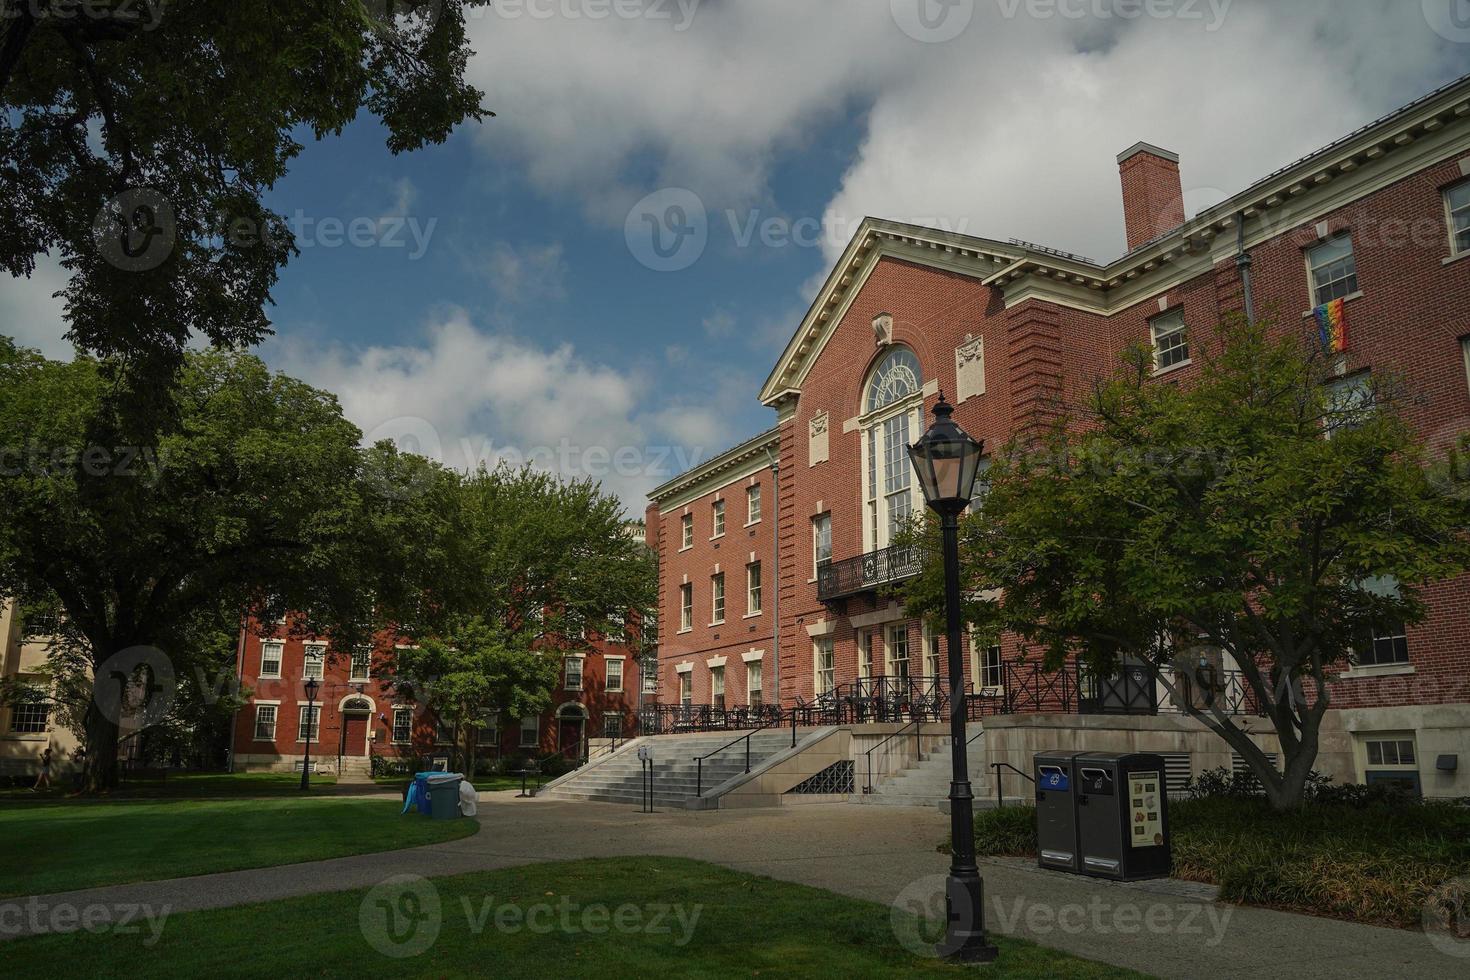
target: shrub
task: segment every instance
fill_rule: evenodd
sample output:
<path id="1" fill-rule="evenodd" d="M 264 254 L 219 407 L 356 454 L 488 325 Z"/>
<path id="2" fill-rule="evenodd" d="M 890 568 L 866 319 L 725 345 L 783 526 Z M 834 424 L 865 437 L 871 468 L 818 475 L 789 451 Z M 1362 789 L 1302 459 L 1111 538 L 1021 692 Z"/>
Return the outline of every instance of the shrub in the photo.
<path id="1" fill-rule="evenodd" d="M 1215 793 L 1170 804 L 1174 877 L 1219 885 L 1222 900 L 1400 927 L 1418 925 L 1425 902 L 1440 883 L 1470 873 L 1470 808 L 1458 803 L 1416 801 L 1372 787 L 1351 786 L 1329 787 L 1324 779 L 1312 803 L 1292 811 L 1274 812 L 1263 798 L 1246 796 L 1236 781 L 1214 776 L 1207 784 Z M 1036 854 L 1035 811 L 1030 807 L 1011 807 L 980 812 L 975 819 L 976 850 L 979 854 L 1029 856 Z"/>
<path id="2" fill-rule="evenodd" d="M 1035 856 L 1037 852 L 1036 816 L 1034 806 L 1021 805 L 982 810 L 974 818 L 977 854 L 1004 856 Z"/>

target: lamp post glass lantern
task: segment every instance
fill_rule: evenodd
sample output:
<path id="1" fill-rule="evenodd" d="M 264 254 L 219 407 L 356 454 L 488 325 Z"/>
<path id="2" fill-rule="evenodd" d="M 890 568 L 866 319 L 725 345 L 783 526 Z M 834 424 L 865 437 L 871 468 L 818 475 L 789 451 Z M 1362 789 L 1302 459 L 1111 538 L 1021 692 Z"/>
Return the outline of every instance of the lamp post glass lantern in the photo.
<path id="1" fill-rule="evenodd" d="M 967 718 L 961 650 L 961 624 L 958 546 L 958 517 L 969 504 L 984 448 L 952 420 L 953 407 L 941 397 L 933 412 L 936 420 L 923 437 L 908 450 L 929 508 L 940 515 L 943 547 L 953 769 L 950 796 L 952 859 L 946 886 L 946 933 L 938 952 L 952 960 L 977 963 L 994 961 L 999 951 L 988 942 L 984 926 L 983 885 L 975 858 L 973 832 L 973 795 L 968 773 L 966 726 Z"/>
<path id="2" fill-rule="evenodd" d="M 305 681 L 305 690 L 308 700 L 306 719 L 308 727 L 305 734 L 304 747 L 303 767 L 300 785 L 300 790 L 307 790 L 309 786 L 311 740 L 316 736 L 318 727 L 314 702 L 315 696 L 318 690 L 319 683 L 314 677 Z"/>

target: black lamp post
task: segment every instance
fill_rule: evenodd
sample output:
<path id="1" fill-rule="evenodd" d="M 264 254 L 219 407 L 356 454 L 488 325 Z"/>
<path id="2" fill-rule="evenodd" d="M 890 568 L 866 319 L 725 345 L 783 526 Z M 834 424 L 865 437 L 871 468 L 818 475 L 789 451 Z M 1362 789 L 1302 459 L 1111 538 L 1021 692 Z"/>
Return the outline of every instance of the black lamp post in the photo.
<path id="1" fill-rule="evenodd" d="M 964 684 L 961 650 L 961 623 L 958 545 L 958 519 L 970 501 L 984 446 L 969 436 L 951 419 L 953 408 L 941 397 L 933 411 L 935 422 L 909 452 L 928 506 L 941 517 L 945 586 L 953 772 L 950 793 L 952 837 L 952 860 L 946 887 L 946 935 L 939 952 L 950 960 L 980 963 L 994 961 L 999 951 L 988 942 L 984 927 L 983 884 L 975 858 L 973 834 L 973 795 L 968 773 Z"/>
<path id="2" fill-rule="evenodd" d="M 314 678 L 305 680 L 305 690 L 308 700 L 307 722 L 309 726 L 306 733 L 302 773 L 300 787 L 305 792 L 309 787 L 310 761 L 310 752 L 311 742 L 317 732 L 318 727 L 314 703 L 314 699 L 318 690 L 319 682 Z"/>

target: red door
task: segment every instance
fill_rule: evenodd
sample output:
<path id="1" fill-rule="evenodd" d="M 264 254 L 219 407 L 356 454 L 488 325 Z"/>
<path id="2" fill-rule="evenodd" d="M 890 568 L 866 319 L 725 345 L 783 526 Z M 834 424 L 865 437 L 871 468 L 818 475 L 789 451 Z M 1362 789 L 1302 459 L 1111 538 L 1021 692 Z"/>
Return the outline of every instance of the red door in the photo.
<path id="1" fill-rule="evenodd" d="M 580 743 L 581 739 L 581 722 L 577 720 L 568 720 L 562 719 L 560 723 L 560 745 L 562 754 L 567 758 L 575 760 L 579 757 L 581 749 Z"/>
<path id="2" fill-rule="evenodd" d="M 343 744 L 342 749 L 344 756 L 358 757 L 366 754 L 366 747 L 368 716 L 364 714 L 346 714 L 344 718 Z"/>

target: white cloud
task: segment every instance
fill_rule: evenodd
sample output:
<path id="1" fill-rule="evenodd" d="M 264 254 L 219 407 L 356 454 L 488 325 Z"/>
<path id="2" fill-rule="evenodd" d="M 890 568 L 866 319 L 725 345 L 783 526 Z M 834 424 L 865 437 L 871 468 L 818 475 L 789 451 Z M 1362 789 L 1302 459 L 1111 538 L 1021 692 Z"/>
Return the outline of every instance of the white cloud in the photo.
<path id="1" fill-rule="evenodd" d="M 74 354 L 74 347 L 65 337 L 68 328 L 64 319 L 64 301 L 53 295 L 65 287 L 68 281 L 68 273 L 55 261 L 43 256 L 38 259 L 35 270 L 29 279 L 10 278 L 0 273 L 0 333 L 12 337 L 22 346 L 39 349 L 45 356 L 56 359 L 70 359 Z"/>
<path id="2" fill-rule="evenodd" d="M 1234 0 L 1148 5 L 1125 0 L 881 0 L 744 0 L 698 5 L 688 30 L 677 30 L 677 7 L 660 3 L 671 19 L 485 16 L 472 24 L 472 76 L 500 115 L 480 128 L 482 146 L 522 158 L 535 185 L 550 195 L 573 195 L 597 219 L 620 226 L 630 205 L 657 186 L 687 186 L 712 210 L 765 203 L 773 160 L 843 111 L 867 108 L 863 142 L 826 214 L 829 225 L 849 231 L 864 214 L 940 223 L 990 237 L 1020 237 L 1109 259 L 1124 249 L 1115 154 L 1141 138 L 1181 152 L 1190 206 L 1202 207 L 1461 71 L 1465 53 L 1430 29 L 1418 3 Z M 921 43 L 900 29 L 893 11 L 925 3 L 929 12 L 974 11 L 962 34 L 944 43 Z M 1174 17 L 1124 16 L 1128 11 L 1159 9 L 1179 11 Z M 578 11 L 575 0 L 540 8 Z"/>
<path id="3" fill-rule="evenodd" d="M 356 348 L 289 339 L 276 340 L 267 354 L 275 367 L 339 395 L 346 416 L 362 428 L 370 441 L 389 439 L 460 470 L 503 459 L 516 464 L 524 461 L 575 478 L 594 477 L 626 504 L 630 514 L 641 515 L 650 488 L 721 450 L 741 435 L 727 425 L 734 399 L 748 399 L 750 388 L 745 380 L 702 393 L 698 404 L 652 389 L 644 378 L 583 359 L 570 344 L 544 348 L 508 334 L 487 332 L 477 327 L 464 310 L 452 309 L 426 323 L 421 344 Z"/>
<path id="4" fill-rule="evenodd" d="M 566 296 L 565 283 L 568 270 L 564 258 L 564 249 L 560 243 L 516 246 L 506 242 L 498 242 L 493 245 L 484 261 L 483 270 L 491 286 L 502 300 L 511 303 L 518 303 L 536 299 L 560 300 Z"/>

